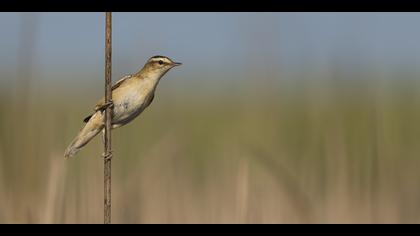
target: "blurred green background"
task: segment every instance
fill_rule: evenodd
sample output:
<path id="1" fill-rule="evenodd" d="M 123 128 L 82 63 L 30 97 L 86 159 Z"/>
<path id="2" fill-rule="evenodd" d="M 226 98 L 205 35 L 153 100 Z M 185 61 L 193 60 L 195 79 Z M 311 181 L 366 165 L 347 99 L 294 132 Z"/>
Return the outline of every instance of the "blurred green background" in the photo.
<path id="1" fill-rule="evenodd" d="M 154 102 L 142 115 L 131 123 L 113 132 L 113 187 L 112 211 L 114 223 L 420 223 L 420 142 L 420 82 L 419 78 L 420 46 L 419 13 L 113 13 L 113 80 L 138 70 L 150 56 L 161 54 L 183 63 L 182 67 L 170 71 L 159 84 Z M 83 124 L 82 119 L 91 112 L 95 103 L 104 92 L 104 13 L 0 13 L 0 27 L 3 33 L 0 44 L 0 223 L 103 223 L 103 177 L 102 144 L 98 136 L 73 159 L 64 160 L 64 150 Z"/>

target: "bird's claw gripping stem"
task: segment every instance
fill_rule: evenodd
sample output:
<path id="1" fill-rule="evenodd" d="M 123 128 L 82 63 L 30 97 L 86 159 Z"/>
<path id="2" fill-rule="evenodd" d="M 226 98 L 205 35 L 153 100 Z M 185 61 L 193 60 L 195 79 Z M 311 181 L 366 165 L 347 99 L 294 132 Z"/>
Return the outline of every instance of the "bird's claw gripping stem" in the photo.
<path id="1" fill-rule="evenodd" d="M 108 107 L 112 107 L 111 108 L 115 105 L 114 104 L 112 100 L 110 101 L 105 103 L 99 107 L 97 108 L 97 112 L 98 110 L 102 111 L 106 110 Z"/>
<path id="2" fill-rule="evenodd" d="M 103 153 L 102 155 L 102 159 L 103 158 L 106 160 L 111 160 L 113 156 L 112 151 L 108 153 Z"/>

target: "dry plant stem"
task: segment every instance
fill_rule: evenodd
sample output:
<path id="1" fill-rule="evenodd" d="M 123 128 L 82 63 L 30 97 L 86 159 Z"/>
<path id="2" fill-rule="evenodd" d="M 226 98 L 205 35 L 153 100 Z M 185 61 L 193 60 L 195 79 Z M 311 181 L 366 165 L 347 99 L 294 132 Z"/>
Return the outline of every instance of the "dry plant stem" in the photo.
<path id="1" fill-rule="evenodd" d="M 112 157 L 111 142 L 111 112 L 112 106 L 108 106 L 105 111 L 105 122 L 104 155 L 104 224 L 111 224 L 111 161 Z M 112 16 L 110 12 L 106 12 L 106 30 L 105 37 L 106 35 L 105 50 L 105 102 L 109 104 L 112 100 L 111 87 L 112 86 L 111 79 L 111 56 L 112 52 L 111 47 L 111 43 L 112 25 L 111 27 L 112 20 Z"/>

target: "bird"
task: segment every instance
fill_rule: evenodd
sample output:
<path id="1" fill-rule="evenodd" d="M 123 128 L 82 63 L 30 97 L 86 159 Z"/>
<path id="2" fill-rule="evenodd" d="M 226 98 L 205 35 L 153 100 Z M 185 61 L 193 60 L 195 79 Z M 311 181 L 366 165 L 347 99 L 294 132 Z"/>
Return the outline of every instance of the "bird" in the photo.
<path id="1" fill-rule="evenodd" d="M 111 105 L 111 128 L 113 129 L 121 127 L 130 122 L 141 114 L 152 102 L 154 98 L 156 88 L 161 78 L 171 69 L 183 64 L 179 62 L 175 62 L 166 56 L 157 55 L 150 58 L 145 64 L 137 73 L 128 75 L 123 77 L 112 86 L 112 101 L 106 104 L 104 96 L 98 101 L 94 109 L 93 113 L 88 116 L 83 120 L 86 124 L 81 129 L 77 135 L 65 150 L 64 157 L 67 159 L 73 157 L 91 140 L 100 132 L 104 134 L 105 122 L 105 110 Z"/>

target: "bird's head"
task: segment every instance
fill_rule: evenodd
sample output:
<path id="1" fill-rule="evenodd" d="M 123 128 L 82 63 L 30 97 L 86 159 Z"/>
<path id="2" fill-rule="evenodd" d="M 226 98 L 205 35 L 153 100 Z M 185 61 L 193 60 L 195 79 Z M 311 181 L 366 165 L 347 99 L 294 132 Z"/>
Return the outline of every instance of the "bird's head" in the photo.
<path id="1" fill-rule="evenodd" d="M 145 72 L 151 75 L 156 75 L 160 77 L 162 76 L 173 67 L 181 65 L 182 63 L 172 61 L 170 58 L 163 56 L 152 56 L 146 63 L 143 69 L 143 72 Z"/>

